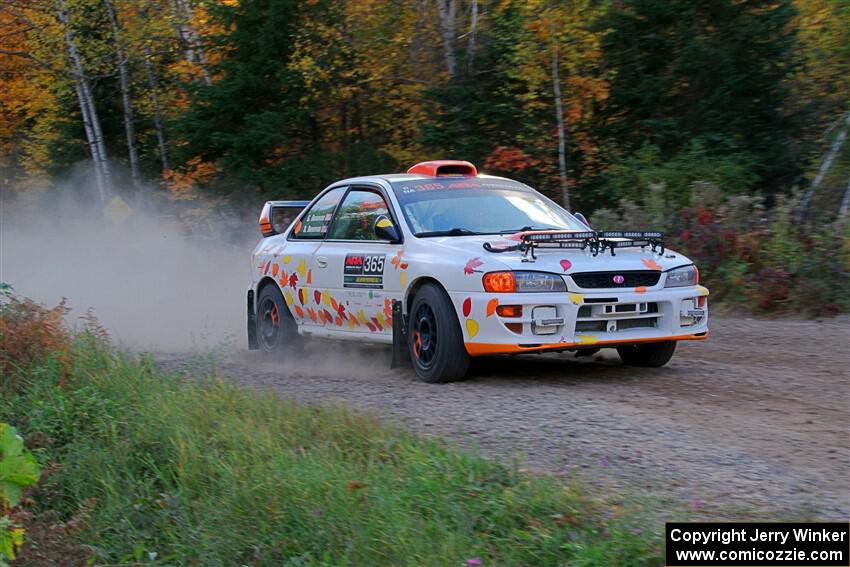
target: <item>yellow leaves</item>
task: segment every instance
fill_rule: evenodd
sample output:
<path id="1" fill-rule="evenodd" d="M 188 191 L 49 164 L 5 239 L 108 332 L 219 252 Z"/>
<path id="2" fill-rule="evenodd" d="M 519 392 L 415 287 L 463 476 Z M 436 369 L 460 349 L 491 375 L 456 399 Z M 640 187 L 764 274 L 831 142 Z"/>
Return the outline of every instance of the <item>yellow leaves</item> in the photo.
<path id="1" fill-rule="evenodd" d="M 200 157 L 194 157 L 188 161 L 186 165 L 179 169 L 175 170 L 168 170 L 163 173 L 163 177 L 176 200 L 190 200 L 195 198 L 194 190 L 197 183 L 202 183 L 211 179 L 213 175 L 217 172 L 216 166 L 212 163 L 203 161 Z"/>

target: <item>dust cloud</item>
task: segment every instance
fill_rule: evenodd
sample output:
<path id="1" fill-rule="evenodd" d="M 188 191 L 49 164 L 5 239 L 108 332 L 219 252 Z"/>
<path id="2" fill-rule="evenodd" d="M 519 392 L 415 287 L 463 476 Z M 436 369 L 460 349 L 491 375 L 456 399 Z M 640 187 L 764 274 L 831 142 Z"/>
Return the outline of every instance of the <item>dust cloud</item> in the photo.
<path id="1" fill-rule="evenodd" d="M 0 194 L 0 281 L 11 285 L 18 294 L 52 306 L 65 296 L 72 310 L 71 322 L 90 308 L 117 345 L 135 350 L 169 352 L 226 347 L 246 348 L 245 296 L 250 280 L 250 253 L 259 236 L 255 217 L 262 203 L 258 202 L 254 210 L 237 212 L 224 205 L 174 202 L 160 187 L 119 193 L 130 209 L 108 215 L 83 172 L 49 190 L 12 191 L 5 189 Z"/>

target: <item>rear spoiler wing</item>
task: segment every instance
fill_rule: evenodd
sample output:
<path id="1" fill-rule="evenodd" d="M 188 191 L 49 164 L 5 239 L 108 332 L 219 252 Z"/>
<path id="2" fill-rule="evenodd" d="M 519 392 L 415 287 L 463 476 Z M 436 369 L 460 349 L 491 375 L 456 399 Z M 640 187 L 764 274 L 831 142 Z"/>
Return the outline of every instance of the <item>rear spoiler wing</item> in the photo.
<path id="1" fill-rule="evenodd" d="M 262 208 L 259 219 L 259 228 L 264 237 L 267 237 L 285 232 L 287 228 L 291 225 L 301 212 L 311 201 L 287 201 L 281 200 L 279 201 L 267 201 Z"/>
<path id="2" fill-rule="evenodd" d="M 519 240 L 518 244 L 505 247 L 496 247 L 487 242 L 482 245 L 487 252 L 500 253 L 519 250 L 524 253 L 523 261 L 532 261 L 536 259 L 535 248 L 552 248 L 588 250 L 595 256 L 608 250 L 614 257 L 615 249 L 622 248 L 636 247 L 643 248 L 650 247 L 653 252 L 663 255 L 665 249 L 663 232 L 655 231 L 529 231 L 507 236 L 508 240 Z"/>

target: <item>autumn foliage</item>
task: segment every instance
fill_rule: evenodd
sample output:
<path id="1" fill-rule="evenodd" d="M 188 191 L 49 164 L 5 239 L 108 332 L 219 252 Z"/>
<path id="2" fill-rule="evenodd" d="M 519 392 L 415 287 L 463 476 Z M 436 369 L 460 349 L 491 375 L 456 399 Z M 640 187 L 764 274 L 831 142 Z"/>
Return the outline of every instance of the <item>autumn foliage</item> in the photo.
<path id="1" fill-rule="evenodd" d="M 54 356 L 63 363 L 70 347 L 71 338 L 63 320 L 69 311 L 64 299 L 57 305 L 51 308 L 46 307 L 26 298 L 20 298 L 12 292 L 10 287 L 6 286 L 0 290 L 0 375 L 7 379 L 11 380 L 16 369 L 27 368 L 36 363 L 42 361 L 49 355 Z"/>
<path id="2" fill-rule="evenodd" d="M 467 158 L 496 173 L 513 174 L 560 199 L 572 192 L 576 207 L 586 212 L 615 204 L 633 178 L 635 163 L 650 182 L 672 181 L 656 163 L 693 164 L 694 148 L 724 173 L 728 191 L 782 192 L 810 166 L 824 131 L 840 116 L 850 95 L 847 73 L 850 8 L 827 0 L 738 3 L 728 0 L 705 4 L 687 0 L 622 2 L 482 0 L 317 1 L 270 0 L 29 0 L 0 4 L 0 154 L 5 184 L 20 190 L 65 174 L 81 162 L 92 164 L 104 200 L 126 167 L 135 186 L 144 181 L 165 185 L 178 200 L 192 199 L 199 191 L 242 198 L 311 196 L 329 181 L 352 175 L 403 170 L 424 158 Z M 646 178 L 633 191 L 646 191 Z"/>

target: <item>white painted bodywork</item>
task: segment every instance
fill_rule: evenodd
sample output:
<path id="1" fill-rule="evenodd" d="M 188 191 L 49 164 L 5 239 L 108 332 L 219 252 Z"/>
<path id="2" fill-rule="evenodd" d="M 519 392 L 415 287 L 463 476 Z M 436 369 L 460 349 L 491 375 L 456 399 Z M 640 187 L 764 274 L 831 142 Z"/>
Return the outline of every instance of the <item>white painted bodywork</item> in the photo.
<path id="1" fill-rule="evenodd" d="M 435 280 L 446 290 L 453 303 L 468 351 L 474 355 L 494 353 L 581 348 L 650 341 L 703 339 L 708 336 L 707 289 L 702 286 L 664 288 L 668 270 L 693 264 L 687 257 L 667 249 L 662 255 L 647 249 L 622 249 L 593 256 L 589 251 L 569 249 L 537 249 L 535 262 L 524 262 L 522 252 L 492 253 L 482 248 L 485 241 L 494 246 L 517 244 L 505 237 L 493 235 L 417 238 L 401 214 L 400 206 L 389 180 L 416 179 L 422 175 L 394 175 L 356 178 L 335 183 L 313 200 L 333 188 L 354 185 L 380 188 L 387 198 L 404 241 L 398 244 L 372 241 L 291 240 L 292 226 L 285 233 L 262 239 L 254 250 L 251 288 L 255 293 L 264 281 L 274 281 L 280 288 L 301 334 L 340 339 L 380 343 L 392 343 L 392 300 L 401 300 L 406 313 L 411 295 L 424 280 Z M 489 271 L 530 270 L 557 274 L 565 280 L 568 293 L 489 293 L 484 290 L 482 276 Z M 351 253 L 384 256 L 383 289 L 367 290 L 345 288 L 342 284 L 344 258 Z M 570 275 L 584 272 L 649 270 L 661 271 L 657 285 L 645 288 L 625 288 L 614 284 L 609 288 L 581 289 Z M 535 307 L 552 307 L 538 311 L 547 319 L 564 319 L 544 334 L 534 333 Z M 504 318 L 494 311 L 494 305 L 523 305 L 523 317 L 515 319 Z M 700 302 L 705 313 L 697 322 L 686 315 Z M 651 318 L 657 322 L 653 327 L 634 327 L 633 320 Z M 635 312 L 605 313 L 617 307 L 635 305 Z M 507 329 L 506 323 L 523 323 L 523 333 L 515 333 Z M 645 312 L 651 303 L 658 312 Z"/>

